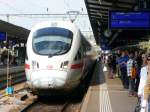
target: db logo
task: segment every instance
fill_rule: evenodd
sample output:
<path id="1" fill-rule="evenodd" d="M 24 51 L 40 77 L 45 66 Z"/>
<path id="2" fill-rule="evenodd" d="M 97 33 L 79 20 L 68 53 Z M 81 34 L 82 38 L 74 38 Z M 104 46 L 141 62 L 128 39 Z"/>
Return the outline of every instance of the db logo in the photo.
<path id="1" fill-rule="evenodd" d="M 47 65 L 47 67 L 45 68 L 49 69 L 53 69 L 53 66 L 51 65 Z"/>

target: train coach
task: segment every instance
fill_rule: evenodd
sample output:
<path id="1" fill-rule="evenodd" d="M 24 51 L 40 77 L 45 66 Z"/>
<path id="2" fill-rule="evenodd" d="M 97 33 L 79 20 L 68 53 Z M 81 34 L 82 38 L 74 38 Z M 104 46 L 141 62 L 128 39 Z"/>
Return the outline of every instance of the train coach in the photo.
<path id="1" fill-rule="evenodd" d="M 27 83 L 33 92 L 37 94 L 42 94 L 42 91 L 55 91 L 59 90 L 64 91 L 69 91 L 77 87 L 87 74 L 88 71 L 92 64 L 90 64 L 91 61 L 90 56 L 87 56 L 87 51 L 88 53 L 91 49 L 91 45 L 82 34 L 79 29 L 78 29 L 74 23 L 66 21 L 47 21 L 36 25 L 31 31 L 28 38 L 27 42 L 26 51 L 25 70 L 27 81 Z"/>

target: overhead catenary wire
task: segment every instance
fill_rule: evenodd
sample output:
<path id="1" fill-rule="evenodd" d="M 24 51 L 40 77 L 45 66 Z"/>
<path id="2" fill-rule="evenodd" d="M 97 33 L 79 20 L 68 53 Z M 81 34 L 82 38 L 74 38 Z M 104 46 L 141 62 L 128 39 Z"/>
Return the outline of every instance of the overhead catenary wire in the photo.
<path id="1" fill-rule="evenodd" d="M 32 13 L 26 14 L 28 13 L 24 14 L 16 14 L 12 13 L 12 14 L 0 14 L 0 16 L 5 17 L 7 17 L 9 15 L 9 17 L 13 18 L 14 16 L 14 18 L 18 17 L 21 18 L 19 17 L 24 18 L 24 17 L 30 19 L 34 19 L 34 21 L 37 21 L 35 20 L 36 18 L 38 21 L 42 21 L 37 19 L 46 19 L 51 20 L 51 19 L 54 20 L 52 19 L 59 20 L 61 19 L 62 20 L 66 19 L 69 20 L 68 14 L 66 13 L 60 13 L 46 14 L 48 13 L 43 14 L 39 14 L 35 13 L 31 14 Z M 82 16 L 77 16 L 79 17 L 83 17 L 87 18 L 88 16 L 88 14 L 84 13 L 86 14 L 78 14 L 80 15 L 84 15 Z M 72 14 L 70 15 L 74 15 L 76 14 Z"/>
<path id="2" fill-rule="evenodd" d="M 82 13 L 74 14 L 76 13 L 72 14 L 74 13 L 67 14 L 67 13 L 58 14 L 52 13 L 54 14 L 50 13 L 51 14 L 45 12 L 45 14 L 37 14 L 39 13 L 35 14 L 37 13 L 31 14 L 23 13 L 23 11 L 19 9 L 16 9 L 18 8 L 12 5 L 14 4 L 10 4 L 6 1 L 2 0 L 0 0 L 1 3 L 0 4 L 4 5 L 13 10 L 17 13 L 16 14 L 14 13 L 0 14 L 0 16 L 3 16 L 8 18 L 8 22 L 9 20 L 9 18 L 14 17 L 14 18 L 19 17 L 23 17 L 31 19 L 32 18 L 46 18 L 44 19 L 49 18 L 54 18 L 58 19 L 56 18 L 68 19 L 68 18 L 70 19 L 69 15 L 70 16 L 75 16 L 73 17 L 77 16 L 76 19 L 85 17 L 85 18 L 89 15 L 85 13 L 83 14 L 84 13 L 80 14 Z M 41 9 L 44 8 L 42 9 L 48 10 L 47 12 L 50 10 L 46 8 L 49 8 L 47 7 L 43 4 L 40 5 L 40 3 L 31 1 L 29 0 L 25 1 L 28 3 L 25 3 L 34 7 L 37 7 Z M 67 11 L 73 11 L 73 9 L 72 5 L 73 5 L 71 0 L 64 0 L 64 4 L 65 4 L 67 9 L 69 10 Z M 84 22 L 77 21 L 81 23 L 78 24 L 81 24 L 84 28 L 86 24 L 84 26 L 83 23 Z"/>
<path id="3" fill-rule="evenodd" d="M 55 19 L 59 18 L 60 19 L 66 17 L 64 18 L 69 18 L 67 13 L 58 13 L 46 14 L 48 13 L 42 14 L 38 13 L 34 13 L 30 14 L 32 13 L 26 14 L 28 13 L 24 14 L 20 14 L 16 13 L 17 14 L 12 13 L 14 14 L 0 14 L 0 16 L 8 17 L 6 16 L 13 17 L 20 17 L 24 18 L 22 17 L 33 19 L 31 18 L 39 19 L 43 18 L 41 19 L 51 18 L 55 18 Z M 88 14 L 86 13 L 79 13 L 78 16 L 78 18 L 87 18 L 88 16 Z M 80 22 L 80 21 L 77 22 L 77 21 L 75 22 L 79 24 L 82 25 L 82 26 L 84 30 L 86 26 L 86 24 L 83 25 L 84 24 L 82 23 L 86 21 Z M 77 14 L 73 13 L 71 13 L 69 14 L 74 16 Z"/>
<path id="4" fill-rule="evenodd" d="M 57 13 L 53 14 L 0 14 L 0 16 L 5 16 L 5 17 L 9 15 L 9 16 L 16 17 L 26 17 L 39 18 L 55 18 L 59 17 L 60 18 L 66 16 L 67 18 L 68 14 L 66 13 L 55 14 Z M 86 17 L 89 15 L 87 14 L 80 14 L 80 13 L 77 15 L 82 15 L 84 17 L 85 16 Z M 77 14 L 69 14 L 74 16 Z"/>
<path id="5" fill-rule="evenodd" d="M 60 14 L 51 14 L 47 13 L 43 14 L 35 14 L 37 13 L 33 14 L 27 14 L 23 13 L 23 11 L 17 9 L 11 6 L 7 3 L 2 1 L 3 0 L 0 0 L 2 4 L 3 4 L 17 12 L 20 12 L 17 14 L 0 14 L 0 16 L 5 16 L 6 18 L 15 17 L 20 17 L 35 18 L 63 18 L 64 19 L 65 18 L 70 18 L 68 19 L 72 18 L 70 16 L 77 16 L 77 14 L 70 14 L 72 13 L 66 14 L 68 13 Z M 39 5 L 39 6 L 32 2 L 33 1 L 28 2 L 30 1 L 28 0 L 27 1 L 28 4 L 32 4 L 33 6 L 37 6 L 43 8 L 44 8 L 48 11 L 50 10 L 46 7 L 41 7 L 41 5 Z M 70 12 L 72 9 L 70 6 L 71 5 L 67 2 L 69 1 L 64 0 L 64 3 Z M 86 14 L 82 14 L 86 16 L 88 15 Z M 69 14 L 69 17 L 68 16 Z"/>

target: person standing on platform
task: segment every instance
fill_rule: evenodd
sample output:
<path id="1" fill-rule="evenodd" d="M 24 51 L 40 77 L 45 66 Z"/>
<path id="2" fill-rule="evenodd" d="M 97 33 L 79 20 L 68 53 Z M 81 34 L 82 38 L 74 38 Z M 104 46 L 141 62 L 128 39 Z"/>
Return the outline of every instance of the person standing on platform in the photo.
<path id="1" fill-rule="evenodd" d="M 139 87 L 138 87 L 138 96 L 140 98 L 140 102 L 143 102 L 144 99 L 144 87 L 145 87 L 145 84 L 147 79 L 147 75 L 148 75 L 147 73 L 148 73 L 148 66 L 147 66 L 147 60 L 145 60 L 145 62 L 143 63 L 143 67 L 141 68 L 141 72 L 140 72 L 140 83 L 139 83 Z M 141 111 L 142 111 L 142 108 Z M 143 106 L 141 105 L 141 106 Z M 142 104 L 142 103 L 141 103 Z"/>
<path id="2" fill-rule="evenodd" d="M 134 60 L 134 56 L 133 53 L 130 53 L 129 56 L 129 60 L 127 62 L 127 73 L 129 80 L 129 97 L 134 96 L 136 95 L 135 88 L 135 82 L 137 75 L 137 63 L 135 59 Z"/>
<path id="3" fill-rule="evenodd" d="M 125 89 L 128 89 L 128 83 L 129 85 L 127 74 L 127 69 L 126 62 L 127 62 L 129 58 L 127 54 L 126 56 L 124 51 L 122 51 L 121 56 L 117 61 L 118 64 L 120 69 L 121 74 L 121 78 L 123 86 Z"/>
<path id="4" fill-rule="evenodd" d="M 112 71 L 112 55 L 110 55 L 109 54 L 107 63 L 108 67 L 108 75 L 111 80 L 113 78 Z"/>
<path id="5" fill-rule="evenodd" d="M 119 64 L 117 64 L 119 59 L 121 56 L 120 51 L 118 54 L 117 52 L 116 59 L 116 77 L 119 77 L 120 79 L 121 75 Z"/>
<path id="6" fill-rule="evenodd" d="M 148 73 L 146 82 L 144 89 L 144 98 L 142 102 L 141 103 L 141 112 L 150 112 L 150 96 L 149 98 L 150 94 L 150 54 L 147 59 L 147 67 L 148 65 L 147 70 L 148 72 L 147 71 L 147 75 Z"/>
<path id="7" fill-rule="evenodd" d="M 116 65 L 116 56 L 117 55 L 113 54 L 112 59 L 112 76 L 113 78 L 116 77 L 117 68 Z"/>

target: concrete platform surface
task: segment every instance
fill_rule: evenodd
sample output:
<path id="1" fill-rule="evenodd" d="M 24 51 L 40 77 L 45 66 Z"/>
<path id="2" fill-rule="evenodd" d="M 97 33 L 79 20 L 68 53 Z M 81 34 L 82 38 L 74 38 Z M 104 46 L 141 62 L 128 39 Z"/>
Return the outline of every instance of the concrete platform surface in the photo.
<path id="1" fill-rule="evenodd" d="M 98 62 L 95 68 L 93 76 L 92 81 L 89 88 L 87 93 L 84 99 L 84 101 L 82 105 L 81 112 L 134 112 L 134 108 L 137 102 L 137 98 L 133 97 L 128 97 L 128 91 L 127 89 L 123 89 L 121 82 L 119 78 L 112 79 L 108 79 L 107 75 L 109 74 L 107 72 L 103 72 L 103 68 L 102 64 Z"/>

